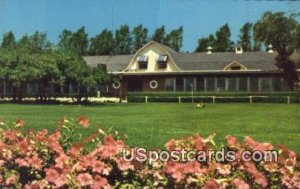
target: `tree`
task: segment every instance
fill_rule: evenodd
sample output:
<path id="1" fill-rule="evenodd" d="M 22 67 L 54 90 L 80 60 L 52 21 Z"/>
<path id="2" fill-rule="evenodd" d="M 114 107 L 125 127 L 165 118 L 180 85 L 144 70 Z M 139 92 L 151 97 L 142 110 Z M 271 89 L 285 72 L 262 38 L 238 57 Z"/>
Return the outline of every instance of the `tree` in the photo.
<path id="1" fill-rule="evenodd" d="M 47 34 L 43 32 L 36 31 L 35 33 L 31 35 L 27 35 L 27 34 L 21 37 L 21 39 L 17 42 L 18 50 L 22 50 L 23 52 L 34 53 L 50 52 L 52 47 L 51 43 L 47 40 Z"/>
<path id="2" fill-rule="evenodd" d="M 177 29 L 175 29 L 170 32 L 166 37 L 165 40 L 165 44 L 173 49 L 178 52 L 179 52 L 182 46 L 183 36 L 182 37 L 183 33 L 183 27 L 181 26 Z"/>
<path id="3" fill-rule="evenodd" d="M 244 26 L 240 29 L 240 33 L 239 38 L 241 39 L 237 42 L 240 43 L 244 51 L 251 51 L 252 49 L 251 40 L 252 32 L 252 28 L 253 24 L 248 22 L 243 25 Z"/>
<path id="4" fill-rule="evenodd" d="M 230 51 L 232 43 L 230 39 L 231 35 L 230 29 L 228 25 L 229 24 L 225 24 L 217 31 L 215 35 L 216 35 L 216 40 L 213 48 L 214 48 L 216 52 L 223 52 Z"/>
<path id="5" fill-rule="evenodd" d="M 278 12 L 274 13 L 270 12 L 266 12 L 262 15 L 261 19 L 256 22 L 254 26 L 254 34 L 256 39 L 261 42 L 265 43 L 265 45 L 272 44 L 274 48 L 278 53 L 276 58 L 277 66 L 283 69 L 285 74 L 289 85 L 292 91 L 293 89 L 294 82 L 298 80 L 295 64 L 294 62 L 290 60 L 290 57 L 294 51 L 298 48 L 297 43 L 300 39 L 299 34 L 297 37 L 297 28 L 299 25 L 293 16 L 287 16 L 282 12 Z"/>
<path id="6" fill-rule="evenodd" d="M 215 43 L 215 38 L 213 34 L 210 34 L 209 37 L 205 38 L 200 38 L 198 41 L 198 45 L 195 51 L 196 52 L 206 52 L 208 47 L 209 46 L 213 47 Z"/>
<path id="7" fill-rule="evenodd" d="M 5 33 L 3 36 L 2 45 L 1 43 L 1 48 L 10 49 L 16 48 L 15 47 L 16 44 L 15 37 L 12 31 L 9 32 Z"/>
<path id="8" fill-rule="evenodd" d="M 73 47 L 74 51 L 75 52 L 82 56 L 87 54 L 88 46 L 89 42 L 88 38 L 88 34 L 85 32 L 85 28 L 83 27 L 82 27 L 77 30 L 77 31 L 72 34 L 71 41 L 71 46 Z"/>
<path id="9" fill-rule="evenodd" d="M 134 52 L 141 48 L 142 47 L 147 43 L 147 39 L 148 29 L 143 27 L 142 23 L 141 25 L 139 25 L 133 29 L 132 33 L 133 37 L 133 50 Z"/>
<path id="10" fill-rule="evenodd" d="M 109 55 L 113 54 L 114 50 L 114 42 L 113 33 L 110 31 L 106 29 L 104 29 L 100 34 L 95 36 L 96 37 L 91 38 L 90 43 L 90 49 L 89 51 L 90 55 Z"/>
<path id="11" fill-rule="evenodd" d="M 128 25 L 121 25 L 120 28 L 115 31 L 115 54 L 130 54 L 132 51 L 132 40 L 130 30 Z"/>
<path id="12" fill-rule="evenodd" d="M 87 54 L 88 50 L 89 41 L 88 39 L 88 35 L 85 31 L 85 29 L 86 28 L 82 27 L 75 32 L 70 31 L 65 29 L 60 36 L 59 35 L 60 40 L 58 44 L 59 48 L 64 51 L 71 51 L 78 54 L 79 55 L 83 56 Z"/>
<path id="13" fill-rule="evenodd" d="M 72 51 L 74 50 L 72 46 L 71 39 L 73 33 L 72 32 L 72 31 L 66 29 L 64 30 L 63 31 L 61 35 L 59 35 L 59 39 L 60 39 L 58 43 L 58 46 L 60 50 L 65 51 Z"/>
<path id="14" fill-rule="evenodd" d="M 165 27 L 164 26 L 160 26 L 162 27 L 156 29 L 152 37 L 152 40 L 162 44 L 165 44 L 165 35 L 166 35 L 165 31 Z"/>

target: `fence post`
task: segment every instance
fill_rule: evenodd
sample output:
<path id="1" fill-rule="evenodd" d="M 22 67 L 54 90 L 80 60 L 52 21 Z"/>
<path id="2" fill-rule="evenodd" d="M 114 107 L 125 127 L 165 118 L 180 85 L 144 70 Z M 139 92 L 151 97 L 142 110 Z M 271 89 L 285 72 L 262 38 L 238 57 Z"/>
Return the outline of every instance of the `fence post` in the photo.
<path id="1" fill-rule="evenodd" d="M 216 96 L 213 96 L 213 103 L 215 103 L 215 100 Z"/>
<path id="2" fill-rule="evenodd" d="M 252 105 L 252 96 L 249 96 L 250 102 Z"/>
<path id="3" fill-rule="evenodd" d="M 287 96 L 287 104 L 290 104 L 290 96 Z"/>
<path id="4" fill-rule="evenodd" d="M 181 96 L 178 97 L 178 102 L 181 103 Z"/>
<path id="5" fill-rule="evenodd" d="M 145 103 L 148 103 L 148 96 L 145 96 Z"/>

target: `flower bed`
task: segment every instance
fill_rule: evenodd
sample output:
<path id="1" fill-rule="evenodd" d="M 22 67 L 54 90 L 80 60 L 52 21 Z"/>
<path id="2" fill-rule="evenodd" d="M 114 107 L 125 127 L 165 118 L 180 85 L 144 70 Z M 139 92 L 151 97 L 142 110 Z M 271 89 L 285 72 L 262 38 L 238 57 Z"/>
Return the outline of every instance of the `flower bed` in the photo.
<path id="1" fill-rule="evenodd" d="M 127 149 L 126 158 L 133 156 L 136 152 L 123 142 L 117 134 L 106 133 L 100 129 L 92 136 L 82 139 L 73 131 L 77 127 L 88 127 L 90 123 L 86 117 L 81 116 L 76 120 L 70 120 L 63 118 L 59 121 L 57 130 L 51 134 L 45 129 L 38 131 L 28 131 L 24 129 L 25 124 L 24 120 L 16 120 L 15 123 L 9 124 L 0 119 L 0 188 L 6 188 L 102 188 L 109 188 L 113 187 L 122 188 L 221 188 L 236 188 L 240 189 L 255 188 L 300 188 L 300 166 L 297 160 L 296 153 L 282 146 L 276 147 L 267 143 L 259 143 L 248 137 L 242 142 L 231 136 L 226 137 L 227 143 L 223 145 L 215 145 L 213 135 L 204 139 L 197 134 L 177 140 L 172 139 L 165 144 L 166 151 L 197 150 L 205 152 L 219 149 L 232 150 L 238 156 L 245 150 L 262 152 L 276 149 L 278 153 L 278 161 L 273 162 L 235 161 L 226 161 L 221 163 L 214 159 L 206 162 L 192 161 L 158 161 L 151 163 L 147 161 L 141 162 L 134 158 L 133 161 L 126 161 L 123 156 L 123 149 Z"/>

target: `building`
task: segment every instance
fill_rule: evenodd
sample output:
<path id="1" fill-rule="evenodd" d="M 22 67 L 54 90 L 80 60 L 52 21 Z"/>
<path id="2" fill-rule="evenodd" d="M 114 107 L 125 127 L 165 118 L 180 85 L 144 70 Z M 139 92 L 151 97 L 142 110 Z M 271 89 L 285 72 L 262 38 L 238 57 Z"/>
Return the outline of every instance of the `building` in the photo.
<path id="1" fill-rule="evenodd" d="M 234 52 L 212 52 L 210 46 L 207 53 L 179 53 L 164 45 L 151 41 L 132 55 L 93 56 L 88 56 L 84 57 L 85 61 L 91 66 L 95 66 L 98 64 L 102 64 L 106 65 L 108 72 L 119 76 L 120 80 L 112 83 L 107 86 L 107 91 L 110 95 L 126 97 L 127 92 L 136 91 L 147 92 L 170 91 L 201 91 L 205 92 L 224 91 L 246 91 L 250 92 L 279 91 L 283 91 L 290 90 L 284 78 L 284 73 L 275 64 L 275 58 L 276 54 L 270 46 L 269 52 L 243 52 L 242 47 L 236 47 Z M 299 54 L 294 53 L 292 57 L 295 61 L 299 59 Z"/>

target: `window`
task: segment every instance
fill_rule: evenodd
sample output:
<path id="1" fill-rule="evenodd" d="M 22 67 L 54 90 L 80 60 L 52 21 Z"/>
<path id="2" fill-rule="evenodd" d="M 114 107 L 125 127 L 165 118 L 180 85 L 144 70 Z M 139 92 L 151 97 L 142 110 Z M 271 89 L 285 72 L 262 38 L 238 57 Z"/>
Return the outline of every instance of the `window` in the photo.
<path id="1" fill-rule="evenodd" d="M 223 77 L 218 77 L 217 80 L 217 89 L 215 90 L 220 91 L 225 91 L 225 78 Z"/>
<path id="2" fill-rule="evenodd" d="M 237 89 L 237 78 L 228 78 L 228 91 L 236 91 Z"/>
<path id="3" fill-rule="evenodd" d="M 206 80 L 206 90 L 209 91 L 215 91 L 215 77 L 207 77 Z"/>
<path id="4" fill-rule="evenodd" d="M 182 78 L 176 78 L 176 91 L 183 91 L 184 89 L 184 79 Z"/>
<path id="5" fill-rule="evenodd" d="M 165 81 L 165 90 L 168 91 L 174 91 L 174 78 L 166 78 Z"/>
<path id="6" fill-rule="evenodd" d="M 185 91 L 194 91 L 195 89 L 194 82 L 194 78 L 185 78 Z"/>
<path id="7" fill-rule="evenodd" d="M 202 76 L 201 78 L 197 78 L 196 81 L 196 90 L 199 91 L 204 91 L 204 79 Z"/>
<path id="8" fill-rule="evenodd" d="M 168 59 L 167 55 L 159 55 L 157 59 L 158 69 L 166 69 L 167 67 L 167 59 Z"/>
<path id="9" fill-rule="evenodd" d="M 140 69 L 147 69 L 148 63 L 148 57 L 146 56 L 139 56 L 137 57 L 138 67 Z"/>
<path id="10" fill-rule="evenodd" d="M 241 70 L 241 66 L 231 66 L 231 70 Z"/>

